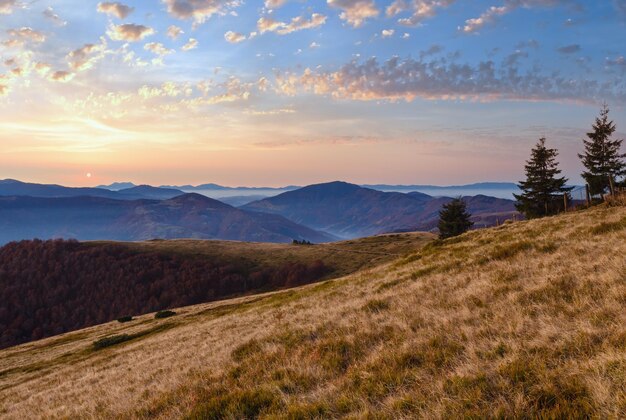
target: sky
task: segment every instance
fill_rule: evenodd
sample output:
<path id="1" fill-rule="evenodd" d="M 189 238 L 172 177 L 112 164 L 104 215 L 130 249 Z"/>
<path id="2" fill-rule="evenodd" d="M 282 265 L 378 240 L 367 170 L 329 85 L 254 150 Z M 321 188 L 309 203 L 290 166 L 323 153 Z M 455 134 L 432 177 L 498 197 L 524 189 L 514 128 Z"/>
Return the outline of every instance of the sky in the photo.
<path id="1" fill-rule="evenodd" d="M 448 185 L 488 181 L 519 181 L 531 148 L 542 135 L 560 152 L 561 169 L 572 183 L 580 182 L 582 139 L 605 101 L 618 128 L 617 137 L 626 138 L 626 0 L 258 0 L 167 0 L 108 2 L 64 0 L 0 0 L 0 178 L 80 186 L 126 181 L 156 185 L 215 183 L 226 185 L 268 186 L 301 185 L 339 179 L 359 183 L 424 184 Z"/>

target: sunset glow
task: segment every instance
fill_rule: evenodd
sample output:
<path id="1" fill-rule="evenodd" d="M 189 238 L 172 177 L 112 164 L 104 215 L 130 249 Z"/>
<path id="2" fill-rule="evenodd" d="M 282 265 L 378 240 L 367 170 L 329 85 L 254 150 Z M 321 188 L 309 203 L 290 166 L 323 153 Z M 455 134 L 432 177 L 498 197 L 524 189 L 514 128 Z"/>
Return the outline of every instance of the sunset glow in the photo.
<path id="1" fill-rule="evenodd" d="M 93 185 L 127 180 L 158 185 L 213 182 L 229 185 L 268 185 L 304 184 L 339 179 L 360 183 L 443 184 L 520 180 L 530 146 L 543 135 L 560 151 L 563 173 L 578 183 L 580 142 L 604 100 L 609 104 L 620 138 L 625 137 L 626 65 L 623 35 L 626 31 L 626 3 L 622 0 L 594 2 L 567 0 L 414 0 L 410 1 L 330 0 L 323 2 L 268 0 L 263 3 L 232 0 L 166 0 L 150 2 L 42 1 L 0 0 L 0 178 L 82 185 Z"/>

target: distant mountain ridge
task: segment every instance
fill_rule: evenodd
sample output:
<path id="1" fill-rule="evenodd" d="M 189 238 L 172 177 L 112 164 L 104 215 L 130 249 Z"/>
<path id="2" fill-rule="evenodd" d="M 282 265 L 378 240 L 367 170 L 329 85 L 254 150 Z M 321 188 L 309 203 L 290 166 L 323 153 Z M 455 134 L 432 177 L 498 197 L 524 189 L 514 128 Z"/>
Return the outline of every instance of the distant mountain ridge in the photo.
<path id="1" fill-rule="evenodd" d="M 203 193 L 186 193 L 179 189 L 138 185 L 113 191 L 103 188 L 77 188 L 51 184 L 37 184 L 4 179 L 0 184 L 0 215 L 4 215 L 4 233 L 0 233 L 0 241 L 20 239 L 63 237 L 67 238 L 133 240 L 156 238 L 195 238 L 277 242 L 287 242 L 293 239 L 305 239 L 316 243 L 341 238 L 353 238 L 397 231 L 430 230 L 436 227 L 439 209 L 452 198 L 425 194 L 421 192 L 387 192 L 339 181 L 313 185 L 276 194 L 259 194 L 267 190 L 236 190 L 217 199 L 208 198 L 207 190 L 199 190 Z M 464 196 L 477 227 L 491 226 L 516 215 L 513 201 L 484 195 Z M 505 188 L 506 183 L 487 183 L 494 188 Z M 198 187 L 219 186 L 215 184 L 204 184 Z M 111 184 L 120 187 L 131 183 Z"/>
<path id="2" fill-rule="evenodd" d="M 54 198 L 86 196 L 125 200 L 150 199 L 169 199 L 185 193 L 181 190 L 160 188 L 147 185 L 135 186 L 114 190 L 96 187 L 68 187 L 55 184 L 44 184 L 28 183 L 11 179 L 0 180 L 0 196 L 22 196 Z"/>
<path id="3" fill-rule="evenodd" d="M 313 185 L 247 204 L 242 209 L 281 215 L 298 223 L 345 238 L 371 235 L 400 230 L 429 230 L 436 226 L 439 209 L 452 198 L 440 197 L 436 198 L 416 191 L 408 194 L 396 192 L 383 192 L 343 182 L 337 181 L 329 183 Z M 515 214 L 514 201 L 484 196 L 465 197 L 469 210 L 476 220 L 481 220 L 480 226 L 495 224 L 495 219 L 480 216 L 489 215 L 506 219 Z"/>
<path id="4" fill-rule="evenodd" d="M 382 191 L 404 191 L 409 192 L 423 190 L 440 190 L 443 192 L 450 190 L 474 190 L 478 189 L 491 190 L 518 190 L 517 184 L 513 182 L 477 182 L 477 183 L 454 185 L 409 184 L 355 184 L 362 187 Z M 247 191 L 262 190 L 275 190 L 279 191 L 300 189 L 302 186 L 291 185 L 278 187 L 270 187 L 226 186 L 214 183 L 206 183 L 197 185 L 163 185 L 159 188 L 170 188 L 188 191 L 198 191 L 213 190 L 217 191 L 232 190 L 243 190 Z M 97 188 L 104 188 L 112 190 L 117 190 L 131 187 L 136 185 L 131 182 L 122 182 L 108 185 L 101 185 Z"/>
<path id="5" fill-rule="evenodd" d="M 319 232 L 276 215 L 248 212 L 198 194 L 191 193 L 164 200 L 121 200 L 88 196 L 55 198 L 14 196 L 0 197 L 0 243 L 24 239 L 73 238 L 81 240 L 113 240 L 132 241 L 159 238 L 165 239 L 180 238 L 215 239 L 267 242 L 290 242 L 294 239 L 304 239 L 315 242 L 325 242 L 337 239 L 331 235 Z"/>

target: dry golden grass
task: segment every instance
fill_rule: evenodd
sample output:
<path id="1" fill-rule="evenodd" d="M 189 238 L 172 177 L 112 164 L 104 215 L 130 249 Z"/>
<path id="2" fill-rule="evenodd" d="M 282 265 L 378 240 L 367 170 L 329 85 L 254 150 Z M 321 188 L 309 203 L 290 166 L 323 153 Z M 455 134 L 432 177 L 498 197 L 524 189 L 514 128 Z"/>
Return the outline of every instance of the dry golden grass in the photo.
<path id="1" fill-rule="evenodd" d="M 551 218 L 508 224 L 435 243 L 388 264 L 339 279 L 291 290 L 179 309 L 177 316 L 157 321 L 146 315 L 128 324 L 112 323 L 0 351 L 0 416 L 11 418 L 54 417 L 131 418 L 326 418 L 330 417 L 413 418 L 485 417 L 624 418 L 626 408 L 626 207 L 603 207 Z M 141 333 L 145 335 L 101 350 L 93 350 L 92 341 L 108 335 Z"/>

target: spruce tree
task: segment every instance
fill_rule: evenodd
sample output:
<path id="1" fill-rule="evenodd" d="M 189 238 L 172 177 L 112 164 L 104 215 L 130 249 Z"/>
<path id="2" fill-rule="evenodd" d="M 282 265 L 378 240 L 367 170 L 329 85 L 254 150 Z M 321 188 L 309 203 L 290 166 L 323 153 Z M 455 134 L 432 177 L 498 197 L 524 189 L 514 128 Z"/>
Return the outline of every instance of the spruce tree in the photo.
<path id="1" fill-rule="evenodd" d="M 586 134 L 589 139 L 583 139 L 585 149 L 585 153 L 578 155 L 586 169 L 581 175 L 589 186 L 591 195 L 601 194 L 611 189 L 611 183 L 617 182 L 617 178 L 626 174 L 626 164 L 623 159 L 626 155 L 620 153 L 621 144 L 623 140 L 612 140 L 611 138 L 616 130 L 615 123 L 608 119 L 609 109 L 606 103 L 592 126 L 593 130 Z"/>
<path id="2" fill-rule="evenodd" d="M 471 215 L 466 210 L 466 204 L 460 197 L 454 199 L 450 202 L 443 205 L 442 209 L 439 213 L 439 221 L 438 226 L 440 239 L 443 239 L 459 235 L 465 232 L 471 228 L 474 224 L 470 220 Z"/>
<path id="3" fill-rule="evenodd" d="M 568 193 L 572 187 L 565 187 L 567 179 L 563 177 L 557 177 L 561 172 L 558 168 L 558 164 L 556 160 L 558 153 L 556 149 L 551 149 L 546 147 L 546 139 L 542 137 L 532 150 L 531 155 L 525 166 L 526 180 L 519 183 L 518 186 L 522 191 L 520 195 L 514 194 L 517 201 L 516 206 L 517 210 L 524 214 L 527 219 L 545 216 L 554 214 L 562 207 L 563 195 Z"/>

